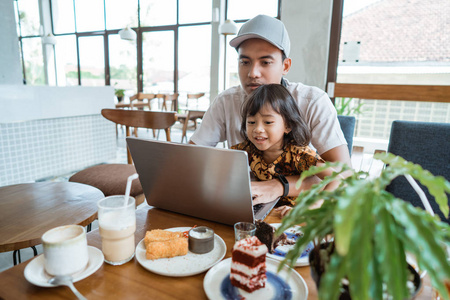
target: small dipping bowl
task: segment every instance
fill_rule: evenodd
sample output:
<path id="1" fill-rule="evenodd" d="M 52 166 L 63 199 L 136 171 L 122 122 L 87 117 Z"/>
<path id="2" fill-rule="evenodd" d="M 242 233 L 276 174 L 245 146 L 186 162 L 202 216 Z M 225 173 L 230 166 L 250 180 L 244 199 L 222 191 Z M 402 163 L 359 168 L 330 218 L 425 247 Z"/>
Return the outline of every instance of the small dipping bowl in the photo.
<path id="1" fill-rule="evenodd" d="M 211 228 L 204 226 L 200 226 L 194 228 L 189 231 L 189 239 L 188 237 L 189 245 L 189 251 L 198 254 L 202 254 L 210 252 L 214 247 L 214 232 Z"/>

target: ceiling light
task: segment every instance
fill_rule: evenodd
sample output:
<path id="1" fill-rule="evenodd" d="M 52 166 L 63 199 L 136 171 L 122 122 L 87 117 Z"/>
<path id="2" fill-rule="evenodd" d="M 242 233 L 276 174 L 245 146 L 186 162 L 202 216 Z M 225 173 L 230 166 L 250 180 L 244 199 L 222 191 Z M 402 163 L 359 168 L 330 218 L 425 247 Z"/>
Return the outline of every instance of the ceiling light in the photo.
<path id="1" fill-rule="evenodd" d="M 237 34 L 238 30 L 236 23 L 232 20 L 227 20 L 219 26 L 219 34 L 226 35 L 233 35 Z"/>
<path id="2" fill-rule="evenodd" d="M 136 32 L 133 30 L 129 28 L 129 26 L 126 27 L 126 28 L 119 31 L 119 35 L 121 39 L 125 40 L 129 40 L 133 41 L 136 40 L 137 36 Z"/>
<path id="3" fill-rule="evenodd" d="M 42 36 L 42 40 L 43 44 L 54 45 L 56 44 L 56 40 L 55 36 L 51 33 L 48 34 L 44 36 Z"/>

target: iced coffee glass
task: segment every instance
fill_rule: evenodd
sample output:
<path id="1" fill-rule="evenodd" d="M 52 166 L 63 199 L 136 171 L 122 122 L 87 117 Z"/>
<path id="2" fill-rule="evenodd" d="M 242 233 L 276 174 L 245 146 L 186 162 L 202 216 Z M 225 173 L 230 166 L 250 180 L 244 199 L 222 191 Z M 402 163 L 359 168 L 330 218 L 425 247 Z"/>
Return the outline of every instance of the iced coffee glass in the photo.
<path id="1" fill-rule="evenodd" d="M 118 196 L 111 196 L 101 199 L 98 203 L 98 214 L 99 230 L 102 241 L 102 250 L 106 262 L 112 265 L 120 265 L 129 261 L 134 257 L 135 249 L 135 235 L 136 225 L 135 204 L 135 200 L 133 197 L 129 197 L 128 202 L 125 204 L 125 196 L 120 195 Z"/>

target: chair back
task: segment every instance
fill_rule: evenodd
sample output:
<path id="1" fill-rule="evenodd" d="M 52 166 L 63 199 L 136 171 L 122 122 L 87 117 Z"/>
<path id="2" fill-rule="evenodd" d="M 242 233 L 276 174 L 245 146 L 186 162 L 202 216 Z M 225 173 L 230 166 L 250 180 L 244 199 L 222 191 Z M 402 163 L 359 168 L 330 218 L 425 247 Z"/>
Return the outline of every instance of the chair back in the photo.
<path id="1" fill-rule="evenodd" d="M 353 144 L 353 139 L 355 127 L 356 120 L 354 116 L 352 116 L 338 115 L 338 119 L 345 138 L 347 142 L 348 146 L 349 154 L 350 156 L 352 154 Z"/>
<path id="2" fill-rule="evenodd" d="M 421 166 L 436 176 L 442 176 L 450 181 L 450 123 L 438 123 L 407 121 L 394 121 L 392 124 L 388 147 L 388 152 L 392 153 Z M 409 202 L 418 207 L 424 208 L 419 197 L 403 176 L 395 179 L 386 189 L 398 198 Z M 435 213 L 438 214 L 443 221 L 450 223 L 450 219 L 446 218 L 439 209 L 437 204 L 426 188 L 418 182 L 419 186 L 423 189 Z"/>
<path id="3" fill-rule="evenodd" d="M 171 103 L 171 109 L 169 110 L 177 112 L 178 110 L 178 98 L 179 94 L 178 93 L 174 93 L 172 94 L 165 94 L 164 99 L 164 103 L 163 107 L 167 110 L 167 101 L 170 101 Z"/>
<path id="4" fill-rule="evenodd" d="M 167 141 L 171 141 L 170 134 L 170 128 L 177 120 L 175 112 L 162 112 L 148 111 L 134 110 L 112 109 L 102 109 L 101 114 L 107 119 L 117 124 L 126 126 L 126 136 L 130 136 L 130 127 L 138 128 L 159 129 L 164 129 L 166 134 Z M 132 162 L 130 153 L 128 151 L 128 163 Z"/>
<path id="5" fill-rule="evenodd" d="M 198 99 L 204 96 L 206 94 L 204 93 L 188 93 L 187 96 L 188 99 Z"/>

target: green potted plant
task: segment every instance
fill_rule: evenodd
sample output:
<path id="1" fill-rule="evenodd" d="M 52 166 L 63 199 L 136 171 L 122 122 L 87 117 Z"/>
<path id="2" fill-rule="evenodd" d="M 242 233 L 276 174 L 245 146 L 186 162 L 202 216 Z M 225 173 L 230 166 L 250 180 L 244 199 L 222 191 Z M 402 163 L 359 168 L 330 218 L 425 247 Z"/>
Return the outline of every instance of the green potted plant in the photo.
<path id="1" fill-rule="evenodd" d="M 123 100 L 125 90 L 123 89 L 115 89 L 115 95 L 117 98 L 119 103 L 120 102 Z"/>
<path id="2" fill-rule="evenodd" d="M 301 175 L 299 183 L 305 178 L 315 174 L 328 167 L 342 168 L 340 172 L 335 173 L 310 189 L 301 193 L 294 208 L 282 219 L 282 223 L 277 233 L 281 233 L 290 227 L 301 224 L 304 236 L 300 238 L 281 264 L 280 268 L 285 264 L 293 265 L 311 240 L 315 245 L 316 256 L 325 264 L 325 270 L 318 287 L 320 299 L 338 299 L 343 291 L 343 282 L 347 285 L 351 299 L 383 299 L 383 290 L 394 299 L 408 299 L 411 295 L 407 288 L 408 272 L 406 253 L 414 256 L 420 269 L 426 270 L 432 285 L 445 299 L 449 299 L 446 287 L 450 280 L 450 266 L 447 260 L 446 247 L 450 240 L 450 226 L 423 210 L 415 207 L 385 191 L 385 187 L 396 177 L 401 175 L 410 176 L 418 180 L 429 189 L 443 213 L 447 216 L 449 211 L 446 193 L 450 193 L 450 183 L 442 177 L 433 175 L 419 166 L 387 152 L 374 155 L 387 165 L 378 178 L 370 179 L 365 172 L 352 172 L 352 175 L 342 180 L 340 185 L 335 191 L 322 191 L 323 187 L 342 173 L 351 170 L 348 166 L 340 163 L 327 163 L 322 167 L 314 167 Z M 320 245 L 324 240 L 331 241 L 333 251 L 320 250 Z M 318 200 L 325 200 L 317 210 L 308 208 Z M 311 270 L 315 269 L 316 262 L 311 261 Z"/>

